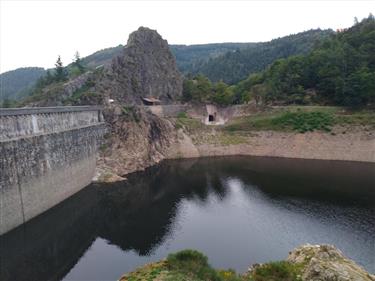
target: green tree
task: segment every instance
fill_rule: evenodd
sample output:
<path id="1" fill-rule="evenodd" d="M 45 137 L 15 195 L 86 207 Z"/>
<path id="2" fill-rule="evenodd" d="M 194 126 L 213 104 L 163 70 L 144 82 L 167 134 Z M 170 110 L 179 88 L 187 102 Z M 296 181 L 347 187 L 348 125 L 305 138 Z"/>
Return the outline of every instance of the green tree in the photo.
<path id="1" fill-rule="evenodd" d="M 192 80 L 186 79 L 183 82 L 183 101 L 191 101 L 193 96 L 194 88 L 195 88 L 194 83 Z"/>
<path id="2" fill-rule="evenodd" d="M 54 80 L 53 74 L 52 76 L 50 69 L 49 71 L 48 69 L 44 78 L 47 85 L 52 83 Z"/>
<path id="3" fill-rule="evenodd" d="M 225 83 L 221 81 L 220 81 L 213 86 L 213 90 L 212 95 L 210 99 L 213 102 L 222 105 L 228 105 L 233 103 L 234 99 L 234 93 L 233 88 L 235 87 L 230 87 Z"/>
<path id="4" fill-rule="evenodd" d="M 11 103 L 10 99 L 5 99 L 2 104 L 1 107 L 5 108 L 9 108 L 12 107 L 12 101 Z"/>
<path id="5" fill-rule="evenodd" d="M 195 80 L 196 82 L 196 91 L 193 92 L 193 99 L 194 99 L 201 102 L 206 102 L 208 101 L 212 91 L 212 86 L 210 80 L 206 77 L 202 75 L 198 75 Z"/>
<path id="6" fill-rule="evenodd" d="M 63 66 L 63 64 L 60 56 L 58 56 L 58 58 L 55 64 L 55 77 L 56 81 L 62 81 L 66 80 L 67 77 L 65 69 Z"/>
<path id="7" fill-rule="evenodd" d="M 1 107 L 4 108 L 9 108 L 16 107 L 16 102 L 13 100 L 6 98 L 2 103 Z"/>
<path id="8" fill-rule="evenodd" d="M 74 56 L 73 67 L 75 67 L 78 71 L 79 74 L 83 73 L 85 71 L 85 67 L 84 67 L 78 51 L 77 50 Z"/>
<path id="9" fill-rule="evenodd" d="M 343 94 L 343 97 L 340 97 L 345 105 L 354 106 L 362 104 L 368 104 L 371 100 L 375 100 L 375 72 L 371 72 L 368 67 L 362 67 L 348 76 L 347 82 L 347 86 Z"/>
<path id="10" fill-rule="evenodd" d="M 259 105 L 263 103 L 265 97 L 267 92 L 266 88 L 267 88 L 265 84 L 256 84 L 251 88 L 250 97 L 254 98 L 256 105 Z"/>

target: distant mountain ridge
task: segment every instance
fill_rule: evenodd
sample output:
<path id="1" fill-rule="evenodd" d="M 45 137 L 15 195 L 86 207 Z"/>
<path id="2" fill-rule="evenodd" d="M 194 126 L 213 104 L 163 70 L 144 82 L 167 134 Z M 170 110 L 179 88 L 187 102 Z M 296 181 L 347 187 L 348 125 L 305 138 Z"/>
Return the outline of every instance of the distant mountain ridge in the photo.
<path id="1" fill-rule="evenodd" d="M 38 67 L 26 67 L 24 68 L 20 68 L 0 74 L 0 100 L 13 99 L 19 99 L 27 96 L 37 80 L 46 73 L 45 69 Z"/>
<path id="2" fill-rule="evenodd" d="M 184 75 L 194 74 L 203 74 L 213 81 L 223 80 L 227 83 L 235 83 L 245 78 L 251 73 L 262 70 L 268 65 L 277 59 L 286 57 L 290 55 L 303 54 L 309 51 L 316 41 L 327 36 L 334 32 L 330 30 L 320 30 L 318 29 L 287 36 L 262 43 L 218 43 L 194 45 L 169 45 L 171 51 L 175 56 L 178 68 Z M 30 94 L 32 88 L 39 77 L 46 73 L 45 69 L 38 67 L 29 67 L 25 68 L 20 68 L 0 74 L 1 88 L 0 101 L 7 99 L 13 99 L 17 100 Z M 92 70 L 101 65 L 109 65 L 114 57 L 121 55 L 124 47 L 122 44 L 117 46 L 103 49 L 83 58 L 81 63 L 87 68 Z"/>

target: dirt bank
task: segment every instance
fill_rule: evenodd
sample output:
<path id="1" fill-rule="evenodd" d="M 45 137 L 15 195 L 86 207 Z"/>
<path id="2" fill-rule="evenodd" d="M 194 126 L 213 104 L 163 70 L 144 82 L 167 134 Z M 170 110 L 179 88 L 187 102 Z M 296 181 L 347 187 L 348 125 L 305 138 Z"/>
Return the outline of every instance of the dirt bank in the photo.
<path id="1" fill-rule="evenodd" d="M 291 133 L 268 131 L 261 131 L 246 135 L 233 135 L 214 131 L 204 136 L 201 135 L 199 141 L 194 141 L 194 136 L 190 136 L 181 132 L 182 137 L 179 138 L 179 142 L 174 144 L 169 150 L 165 158 L 187 158 L 207 156 L 246 155 L 295 158 L 350 161 L 375 162 L 375 136 L 372 132 L 359 131 L 348 132 L 344 134 L 336 134 L 319 132 L 297 133 Z"/>
<path id="2" fill-rule="evenodd" d="M 199 122 L 189 126 L 178 124 L 177 120 L 172 118 L 160 118 L 150 113 L 131 108 L 125 110 L 115 108 L 107 114 L 106 119 L 110 128 L 110 133 L 107 137 L 106 143 L 102 148 L 101 155 L 99 159 L 96 180 L 105 182 L 123 180 L 126 174 L 144 169 L 157 163 L 164 159 L 189 158 L 213 156 L 241 155 L 279 157 L 310 159 L 375 162 L 375 130 L 362 127 L 347 128 L 336 127 L 330 132 L 317 131 L 304 133 L 271 131 L 249 131 L 229 132 L 215 126 L 206 126 Z"/>

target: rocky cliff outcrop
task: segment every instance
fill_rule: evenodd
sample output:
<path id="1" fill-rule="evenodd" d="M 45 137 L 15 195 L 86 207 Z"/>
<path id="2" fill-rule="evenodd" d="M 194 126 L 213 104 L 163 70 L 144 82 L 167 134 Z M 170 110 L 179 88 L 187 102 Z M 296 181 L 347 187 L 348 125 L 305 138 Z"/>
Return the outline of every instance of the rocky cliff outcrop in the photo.
<path id="1" fill-rule="evenodd" d="M 145 27 L 141 27 L 130 35 L 127 44 L 124 48 L 123 54 L 113 59 L 111 66 L 105 72 L 102 78 L 98 82 L 95 90 L 99 93 L 103 93 L 108 97 L 120 103 L 125 103 L 142 104 L 141 97 L 154 97 L 159 99 L 164 103 L 169 103 L 177 100 L 182 94 L 182 77 L 177 68 L 174 56 L 169 49 L 167 41 L 162 38 L 156 31 Z"/>
<path id="2" fill-rule="evenodd" d="M 169 120 L 160 118 L 150 113 L 143 111 L 142 108 L 133 106 L 118 106 L 114 105 L 105 109 L 105 119 L 110 129 L 107 138 L 106 143 L 102 148 L 101 155 L 98 161 L 97 176 L 97 180 L 107 182 L 121 180 L 126 174 L 144 169 L 159 162 L 164 159 L 170 146 L 176 142 L 177 134 L 173 125 Z"/>
<path id="3" fill-rule="evenodd" d="M 158 99 L 163 103 L 166 104 L 178 101 L 182 93 L 182 88 L 183 78 L 177 68 L 175 59 L 168 46 L 168 42 L 161 37 L 156 31 L 145 27 L 140 27 L 138 30 L 130 34 L 127 44 L 124 48 L 121 55 L 115 57 L 110 65 L 99 67 L 93 71 L 87 72 L 77 77 L 71 79 L 65 82 L 53 83 L 47 86 L 38 93 L 30 98 L 28 105 L 35 106 L 74 105 L 80 105 L 101 104 L 108 105 L 109 99 L 114 100 L 117 105 L 123 104 L 142 104 L 142 98 L 147 97 L 152 97 Z"/>

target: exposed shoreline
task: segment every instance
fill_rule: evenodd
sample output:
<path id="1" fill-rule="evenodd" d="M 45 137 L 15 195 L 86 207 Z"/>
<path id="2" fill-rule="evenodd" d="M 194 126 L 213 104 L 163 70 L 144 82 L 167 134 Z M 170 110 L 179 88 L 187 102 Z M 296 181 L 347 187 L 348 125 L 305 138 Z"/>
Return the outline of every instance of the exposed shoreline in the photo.
<path id="1" fill-rule="evenodd" d="M 274 157 L 304 159 L 363 162 L 368 163 L 375 163 L 375 133 L 371 130 L 350 130 L 343 133 L 341 127 L 330 133 L 317 131 L 304 133 L 268 131 L 256 131 L 246 134 L 229 134 L 213 129 L 208 132 L 191 134 L 182 129 L 161 132 L 167 143 L 157 141 L 156 147 L 151 143 L 149 149 L 141 148 L 148 153 L 134 165 L 134 152 L 131 159 L 124 157 L 120 158 L 122 148 L 112 154 L 117 160 L 110 157 L 100 159 L 96 181 L 111 182 L 125 179 L 126 175 L 133 172 L 141 171 L 160 162 L 165 159 L 178 159 L 220 156 L 243 156 Z"/>
<path id="2" fill-rule="evenodd" d="M 252 156 L 275 157 L 324 160 L 349 161 L 368 162 L 375 163 L 375 134 L 364 132 L 356 132 L 337 135 L 332 135 L 328 133 L 319 132 L 297 133 L 291 133 L 268 131 L 261 131 L 249 136 L 240 136 L 240 139 L 236 139 L 237 143 L 222 143 L 231 141 L 227 139 L 214 143 L 202 143 L 194 144 L 192 140 L 186 135 L 176 146 L 171 148 L 170 153 L 166 157 L 167 159 L 203 157 L 214 156 Z M 213 136 L 220 139 L 224 136 Z"/>

